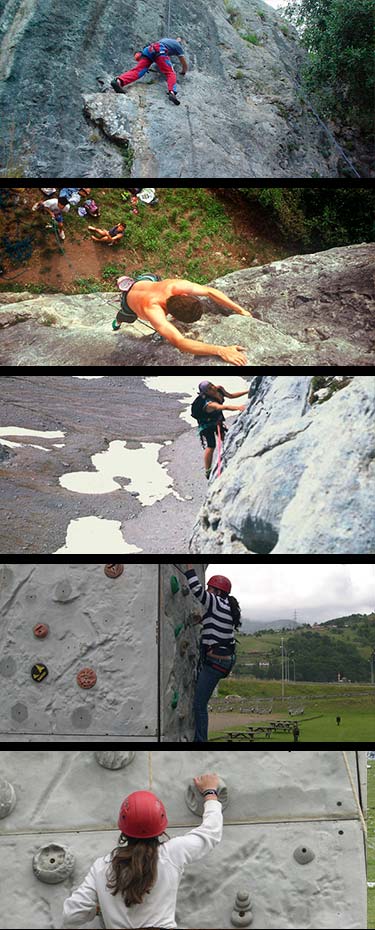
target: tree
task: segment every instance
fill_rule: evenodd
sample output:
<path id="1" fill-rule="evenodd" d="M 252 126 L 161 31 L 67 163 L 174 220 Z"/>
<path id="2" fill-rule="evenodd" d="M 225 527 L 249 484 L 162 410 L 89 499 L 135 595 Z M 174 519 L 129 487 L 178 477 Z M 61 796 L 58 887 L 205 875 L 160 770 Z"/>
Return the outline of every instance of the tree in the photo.
<path id="1" fill-rule="evenodd" d="M 302 43 L 308 51 L 308 60 L 301 75 L 304 88 L 313 94 L 323 116 L 336 118 L 359 129 L 370 136 L 373 124 L 374 68 L 373 43 L 375 0 L 290 0 L 285 12 L 286 17 L 292 21 L 301 35 Z"/>

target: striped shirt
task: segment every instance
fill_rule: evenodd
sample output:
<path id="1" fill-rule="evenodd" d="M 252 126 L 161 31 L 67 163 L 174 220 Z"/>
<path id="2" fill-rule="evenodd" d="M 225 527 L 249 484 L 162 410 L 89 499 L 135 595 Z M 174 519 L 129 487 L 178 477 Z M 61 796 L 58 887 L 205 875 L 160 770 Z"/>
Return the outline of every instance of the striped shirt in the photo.
<path id="1" fill-rule="evenodd" d="M 212 593 L 207 592 L 202 586 L 194 570 L 188 570 L 185 574 L 189 586 L 191 591 L 194 595 L 202 604 L 205 609 L 205 613 L 203 619 L 203 630 L 202 643 L 205 645 L 223 645 L 234 644 L 233 619 L 229 602 L 227 598 L 218 596 Z"/>

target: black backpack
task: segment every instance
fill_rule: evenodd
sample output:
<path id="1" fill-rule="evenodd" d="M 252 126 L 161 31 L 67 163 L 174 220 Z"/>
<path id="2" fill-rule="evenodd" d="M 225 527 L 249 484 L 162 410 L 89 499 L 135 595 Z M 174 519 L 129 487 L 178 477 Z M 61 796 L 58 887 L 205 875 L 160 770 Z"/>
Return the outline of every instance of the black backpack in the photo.
<path id="1" fill-rule="evenodd" d="M 198 421 L 199 424 L 203 418 L 203 414 L 207 398 L 203 394 L 199 394 L 195 399 L 191 407 L 191 413 L 192 417 Z"/>

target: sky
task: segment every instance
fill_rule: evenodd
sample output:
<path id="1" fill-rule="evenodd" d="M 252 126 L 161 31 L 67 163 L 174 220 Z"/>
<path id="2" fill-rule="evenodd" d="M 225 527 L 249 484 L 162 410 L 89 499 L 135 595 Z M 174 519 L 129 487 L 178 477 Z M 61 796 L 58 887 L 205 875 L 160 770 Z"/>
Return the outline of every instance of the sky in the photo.
<path id="1" fill-rule="evenodd" d="M 242 565 L 209 564 L 208 574 L 224 574 L 231 578 L 233 585 L 233 594 L 238 598 L 245 618 L 264 622 L 281 619 L 294 619 L 294 611 L 297 610 L 297 621 L 304 623 L 313 623 L 355 613 L 368 613 L 375 610 L 375 567 L 367 564 L 344 565 L 340 563 L 326 564 L 288 564 L 272 565 L 260 563 Z"/>

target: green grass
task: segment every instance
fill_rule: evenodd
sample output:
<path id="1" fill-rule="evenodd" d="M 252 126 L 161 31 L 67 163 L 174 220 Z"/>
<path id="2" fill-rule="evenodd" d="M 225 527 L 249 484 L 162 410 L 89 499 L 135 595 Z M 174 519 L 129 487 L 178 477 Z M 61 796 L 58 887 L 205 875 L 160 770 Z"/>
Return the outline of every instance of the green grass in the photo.
<path id="1" fill-rule="evenodd" d="M 124 200 L 122 188 L 92 188 L 92 195 L 101 208 L 101 217 L 97 220 L 80 218 L 73 208 L 67 217 L 65 225 L 68 242 L 76 241 L 78 250 L 83 240 L 89 240 L 88 225 L 110 228 L 122 220 L 127 224 L 124 239 L 116 247 L 113 259 L 109 251 L 108 262 L 101 274 L 95 274 L 93 290 L 107 290 L 119 273 L 130 274 L 151 271 L 163 277 L 176 276 L 193 277 L 196 282 L 204 284 L 218 277 L 250 265 L 256 255 L 259 265 L 283 258 L 290 254 L 274 223 L 266 224 L 260 218 L 260 229 L 256 215 L 249 212 L 249 228 L 245 232 L 238 220 L 238 206 L 233 209 L 230 198 L 226 199 L 219 192 L 204 188 L 161 188 L 157 190 L 159 204 L 151 207 L 137 202 L 138 214 L 133 214 L 130 199 Z M 42 214 L 32 214 L 21 205 L 13 215 L 19 236 L 31 232 L 35 235 L 35 248 L 42 250 L 41 265 L 44 276 L 46 267 L 55 257 L 50 231 L 45 229 L 46 221 Z M 64 292 L 71 293 L 89 290 L 91 270 L 88 266 L 84 276 L 78 273 L 64 282 Z M 18 290 L 28 289 L 27 273 L 14 288 Z M 5 278 L 0 284 L 0 291 L 10 289 Z M 33 262 L 32 258 L 24 267 Z M 253 222 L 256 228 L 252 231 Z"/>
<path id="2" fill-rule="evenodd" d="M 375 882 L 375 760 L 371 760 L 369 764 L 368 775 L 368 825 L 369 829 L 368 848 L 368 882 Z M 368 888 L 368 924 L 369 930 L 375 930 L 375 888 Z"/>
<path id="3" fill-rule="evenodd" d="M 259 37 L 255 34 L 241 34 L 241 38 L 243 39 L 250 44 L 256 45 L 260 45 L 260 41 Z"/>
<path id="4" fill-rule="evenodd" d="M 300 716 L 301 742 L 370 742 L 373 737 L 373 725 L 375 709 L 375 689 L 369 684 L 326 684 L 303 682 L 285 684 L 285 701 L 281 699 L 281 681 L 261 681 L 249 678 L 239 679 L 231 678 L 220 683 L 219 695 L 221 699 L 228 694 L 238 694 L 249 699 L 252 703 L 264 699 L 273 699 L 272 713 L 277 714 L 280 719 L 289 719 L 288 710 L 291 703 L 304 707 L 304 715 Z M 291 738 L 288 734 L 272 736 L 271 741 L 290 742 Z M 336 723 L 336 715 L 343 719 L 339 728 Z M 215 699 L 211 703 L 215 713 Z M 232 729 L 245 730 L 245 726 Z M 211 732 L 211 739 L 216 735 Z"/>

